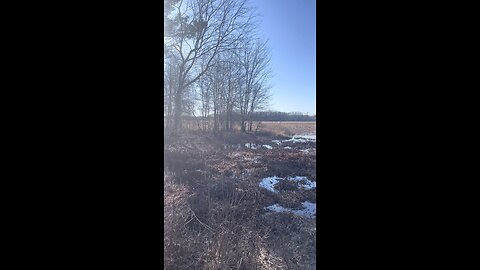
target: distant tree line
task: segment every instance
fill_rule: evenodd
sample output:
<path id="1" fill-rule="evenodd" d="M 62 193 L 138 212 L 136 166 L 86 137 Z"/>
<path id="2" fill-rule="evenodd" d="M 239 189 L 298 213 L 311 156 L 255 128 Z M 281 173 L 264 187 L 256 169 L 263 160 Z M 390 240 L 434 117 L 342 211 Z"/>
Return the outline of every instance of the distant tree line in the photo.
<path id="1" fill-rule="evenodd" d="M 268 111 L 260 111 L 252 113 L 251 118 L 252 121 L 312 121 L 316 122 L 316 115 L 312 115 L 304 114 L 300 112 L 290 112 Z M 235 122 L 240 122 L 242 117 L 240 113 L 234 111 L 229 117 Z M 197 118 L 193 116 L 183 116 L 183 119 L 187 119 L 190 121 L 195 121 Z M 210 115 L 206 117 L 213 120 L 214 115 Z M 220 115 L 219 118 L 225 118 L 225 115 Z"/>
<path id="2" fill-rule="evenodd" d="M 269 82 L 271 75 L 269 50 L 266 41 L 261 39 L 256 32 L 257 25 L 255 12 L 246 0 L 164 0 L 164 115 L 166 131 L 175 134 L 180 130 L 185 119 L 193 118 L 201 130 L 208 131 L 232 130 L 233 125 L 236 121 L 243 131 L 252 131 L 252 124 L 259 111 L 265 109 L 270 99 Z"/>
<path id="3" fill-rule="evenodd" d="M 275 111 L 262 111 L 260 112 L 255 112 L 252 116 L 253 120 L 256 121 L 316 121 L 316 115 L 311 116 L 313 115 L 304 114 L 300 112 L 291 112 L 291 113 Z"/>

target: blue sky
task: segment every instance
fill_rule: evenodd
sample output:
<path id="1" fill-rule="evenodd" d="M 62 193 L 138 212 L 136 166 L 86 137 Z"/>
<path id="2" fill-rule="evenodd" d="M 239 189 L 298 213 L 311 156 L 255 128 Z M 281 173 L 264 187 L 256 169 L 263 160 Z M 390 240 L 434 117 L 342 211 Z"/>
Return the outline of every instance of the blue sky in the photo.
<path id="1" fill-rule="evenodd" d="M 256 12 L 260 15 L 260 25 L 258 32 L 263 38 L 267 39 L 271 54 L 271 65 L 274 75 L 271 81 L 273 98 L 269 109 L 287 112 L 298 112 L 315 114 L 316 108 L 316 0 L 251 0 L 251 4 L 257 8 Z"/>

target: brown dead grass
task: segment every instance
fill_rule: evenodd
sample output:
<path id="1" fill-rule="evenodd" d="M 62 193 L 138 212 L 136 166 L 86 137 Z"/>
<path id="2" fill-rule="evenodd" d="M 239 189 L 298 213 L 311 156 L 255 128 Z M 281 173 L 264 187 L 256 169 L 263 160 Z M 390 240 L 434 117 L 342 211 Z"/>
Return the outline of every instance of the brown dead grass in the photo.
<path id="1" fill-rule="evenodd" d="M 315 155 L 306 155 L 298 151 L 303 146 L 293 145 L 297 150 L 286 151 L 277 147 L 271 150 L 263 148 L 255 150 L 243 147 L 245 143 L 272 144 L 271 140 L 280 136 L 269 129 L 257 134 L 223 133 L 216 136 L 192 132 L 173 138 L 166 139 L 164 155 L 165 159 L 164 200 L 164 269 L 315 269 L 315 220 L 300 217 L 287 213 L 267 213 L 263 207 L 277 203 L 287 207 L 298 207 L 301 202 L 307 200 L 316 202 L 315 190 L 298 190 L 282 188 L 279 195 L 260 188 L 258 184 L 261 178 L 275 175 L 281 177 L 300 175 L 305 176 L 312 180 L 316 179 L 315 166 L 316 162 Z"/>
<path id="2" fill-rule="evenodd" d="M 277 122 L 267 121 L 265 122 L 261 122 L 259 131 L 270 132 L 276 135 L 285 136 L 289 137 L 297 134 L 316 134 L 316 122 Z"/>

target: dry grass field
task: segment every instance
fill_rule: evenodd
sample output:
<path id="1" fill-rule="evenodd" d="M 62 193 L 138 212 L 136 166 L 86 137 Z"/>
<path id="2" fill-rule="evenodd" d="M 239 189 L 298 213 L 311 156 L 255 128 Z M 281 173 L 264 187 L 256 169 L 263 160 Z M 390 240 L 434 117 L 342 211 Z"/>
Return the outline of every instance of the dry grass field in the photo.
<path id="1" fill-rule="evenodd" d="M 316 134 L 316 122 L 277 122 L 263 121 L 265 122 L 255 123 L 260 125 L 259 131 L 264 131 L 271 132 L 277 135 L 291 136 L 295 134 Z"/>
<path id="2" fill-rule="evenodd" d="M 227 132 L 215 136 L 192 130 L 174 138 L 165 138 L 164 165 L 164 269 L 315 269 L 316 263 L 316 151 L 315 122 L 260 122 L 256 133 Z"/>

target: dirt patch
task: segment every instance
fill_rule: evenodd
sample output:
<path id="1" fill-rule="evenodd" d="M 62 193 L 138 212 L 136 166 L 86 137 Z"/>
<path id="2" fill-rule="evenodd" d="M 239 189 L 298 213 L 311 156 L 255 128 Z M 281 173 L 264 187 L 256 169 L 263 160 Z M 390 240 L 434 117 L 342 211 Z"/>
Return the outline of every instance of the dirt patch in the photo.
<path id="1" fill-rule="evenodd" d="M 294 191 L 298 190 L 298 186 L 296 182 L 291 180 L 283 180 L 285 181 L 281 181 L 276 185 L 275 186 L 276 189 L 282 191 Z"/>

